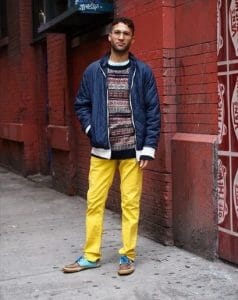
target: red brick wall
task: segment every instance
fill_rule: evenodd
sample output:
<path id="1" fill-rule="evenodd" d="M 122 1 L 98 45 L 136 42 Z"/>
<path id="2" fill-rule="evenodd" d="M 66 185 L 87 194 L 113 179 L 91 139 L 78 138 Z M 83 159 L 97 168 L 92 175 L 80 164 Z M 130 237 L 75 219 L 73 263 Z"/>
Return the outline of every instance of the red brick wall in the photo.
<path id="1" fill-rule="evenodd" d="M 11 141 L 11 132 L 9 135 L 10 142 L 9 143 L 1 141 L 1 152 L 7 153 L 6 146 L 10 143 L 12 151 L 8 152 L 8 162 L 10 166 L 14 167 L 17 155 L 19 163 L 22 167 L 21 172 L 25 175 L 38 172 L 40 170 L 47 173 L 47 160 L 46 155 L 42 156 L 42 153 L 46 154 L 45 145 L 45 132 L 43 128 L 45 121 L 45 94 L 43 86 L 45 72 L 42 72 L 42 66 L 44 69 L 45 64 L 40 51 L 36 52 L 34 46 L 31 45 L 32 41 L 32 14 L 31 5 L 32 1 L 28 0 L 17 2 L 11 0 L 7 1 L 8 39 L 8 45 L 0 49 L 0 83 L 0 95 L 1 99 L 0 104 L 0 123 L 5 124 L 15 123 L 16 129 L 18 124 L 24 124 L 23 129 L 24 143 L 23 150 L 19 152 L 19 141 Z M 1 155 L 0 162 L 5 163 Z M 14 136 L 14 128 L 12 133 Z"/>
<path id="2" fill-rule="evenodd" d="M 8 37 L 9 43 L 7 47 L 0 48 L 0 100 L 0 123 L 21 122 L 24 111 L 24 107 L 21 103 L 21 96 L 22 92 L 21 85 L 21 67 L 20 42 L 19 38 L 20 34 L 20 20 L 18 12 L 19 10 L 19 3 L 12 4 L 15 1 L 7 1 L 8 9 L 8 19 L 12 19 L 11 26 L 8 26 Z M 18 171 L 22 171 L 23 164 L 22 164 L 24 153 L 22 143 L 18 143 L 7 140 L 1 140 L 1 146 L 0 150 L 1 152 L 0 162 L 6 165 L 9 165 Z M 15 5 L 15 10 L 9 10 L 10 5 Z"/>
<path id="3" fill-rule="evenodd" d="M 208 1 L 205 5 L 203 0 L 189 1 L 177 1 L 176 14 L 176 83 L 177 95 L 176 99 L 177 107 L 177 117 L 176 122 L 178 131 L 183 132 L 209 134 L 217 134 L 217 68 L 216 63 L 217 59 L 216 48 L 216 0 Z"/>
<path id="4" fill-rule="evenodd" d="M 48 70 L 48 88 L 49 110 L 49 118 L 48 137 L 51 148 L 51 156 L 52 160 L 51 165 L 51 170 L 54 186 L 59 190 L 68 194 L 75 194 L 75 163 L 76 163 L 74 155 L 75 151 L 74 140 L 70 137 L 74 130 L 72 127 L 72 117 L 73 111 L 72 102 L 69 96 L 68 77 L 67 45 L 66 34 L 57 33 L 51 33 L 47 35 L 47 48 Z"/>
<path id="5" fill-rule="evenodd" d="M 9 10 L 10 5 L 15 1 L 7 1 L 8 7 L 8 20 L 12 19 L 11 26 L 8 26 L 8 34 L 9 42 L 8 46 L 0 49 L 0 62 L 1 66 L 0 71 L 0 78 L 1 82 L 0 89 L 0 94 L 1 98 L 0 105 L 0 118 L 1 122 L 17 122 L 21 121 L 21 116 L 20 112 L 24 110 L 21 104 L 21 101 L 16 101 L 21 93 L 21 88 L 20 83 L 21 79 L 20 68 L 21 64 L 20 45 L 19 37 L 20 33 L 20 22 L 18 12 L 19 7 L 19 2 L 15 3 L 15 10 Z"/>
<path id="6" fill-rule="evenodd" d="M 189 1 L 180 0 L 176 2 L 175 18 L 176 32 L 175 36 L 176 58 L 176 116 L 177 134 L 173 137 L 172 158 L 172 175 L 174 240 L 175 244 L 204 256 L 211 258 L 216 257 L 217 235 L 217 197 L 215 189 L 217 180 L 216 161 L 217 144 L 216 143 L 218 127 L 217 116 L 217 68 L 216 63 L 217 59 L 216 38 L 216 0 L 206 1 L 199 0 Z"/>
<path id="7" fill-rule="evenodd" d="M 161 137 L 156 159 L 152 162 L 144 173 L 144 185 L 141 212 L 142 227 L 149 235 L 157 240 L 161 240 L 169 245 L 172 241 L 172 207 L 171 203 L 172 199 L 171 174 L 171 170 L 170 141 L 176 130 L 175 119 L 175 52 L 174 48 L 175 44 L 174 25 L 174 1 L 117 1 L 117 11 L 118 15 L 126 15 L 133 18 L 136 28 L 135 37 L 136 35 L 136 41 L 132 49 L 135 55 L 150 65 L 155 75 L 160 96 L 162 119 Z"/>
<path id="8" fill-rule="evenodd" d="M 133 18 L 136 28 L 136 41 L 131 51 L 139 58 L 146 62 L 151 66 L 156 77 L 161 98 L 161 107 L 163 112 L 162 121 L 162 133 L 156 160 L 150 163 L 149 168 L 145 171 L 141 215 L 141 220 L 142 228 L 152 237 L 158 240 L 161 240 L 168 244 L 172 242 L 171 195 L 171 170 L 170 149 L 169 142 L 175 130 L 174 122 L 174 88 L 171 92 L 170 86 L 174 86 L 174 48 L 174 36 L 168 38 L 168 35 L 173 33 L 167 23 L 163 27 L 161 24 L 173 13 L 174 9 L 173 5 L 164 7 L 157 1 L 129 1 L 117 1 L 117 11 L 118 15 L 126 15 Z M 69 55 L 70 61 L 70 81 L 75 95 L 83 71 L 88 64 L 94 60 L 102 56 L 108 48 L 107 37 L 89 40 L 86 42 L 82 42 L 79 46 L 72 49 Z M 75 117 L 76 134 L 77 172 L 78 191 L 81 196 L 86 197 L 88 182 L 87 182 L 90 152 L 90 148 L 88 140 L 82 132 Z M 109 195 L 107 206 L 116 211 L 120 211 L 119 179 L 117 175 Z"/>
<path id="9" fill-rule="evenodd" d="M 66 38 L 65 34 L 47 34 L 47 47 L 48 69 L 48 86 L 49 108 L 50 112 L 49 116 L 49 120 L 50 124 L 65 126 L 66 103 L 68 91 L 67 80 L 67 71 L 66 48 Z"/>
<path id="10" fill-rule="evenodd" d="M 8 47 L 0 48 L 0 123 L 11 123 L 24 124 L 22 134 L 25 138 L 24 143 L 0 138 L 0 162 L 8 163 L 25 174 L 39 172 L 49 173 L 48 156 L 52 159 L 51 163 L 53 180 L 56 188 L 69 194 L 78 193 L 85 198 L 88 186 L 88 173 L 90 153 L 89 141 L 82 132 L 73 110 L 74 99 L 82 73 L 89 63 L 101 57 L 108 49 L 107 36 L 102 36 L 68 40 L 64 34 L 49 34 L 47 40 L 32 45 L 32 35 L 31 0 L 16 1 L 8 0 L 9 42 Z M 172 184 L 171 139 L 177 131 L 186 133 L 217 134 L 216 57 L 216 1 L 192 0 L 194 1 L 176 0 L 159 1 L 137 0 L 128 1 L 116 0 L 116 15 L 120 16 L 125 15 L 133 18 L 136 26 L 136 41 L 132 49 L 133 54 L 151 66 L 155 75 L 160 96 L 162 116 L 162 132 L 156 159 L 151 162 L 144 175 L 144 186 L 141 210 L 141 227 L 153 238 L 169 244 L 173 242 L 172 229 Z M 116 211 L 120 211 L 120 196 L 117 175 L 109 196 L 108 206 Z M 63 132 L 62 140 L 58 138 L 60 132 Z"/>
<path id="11" fill-rule="evenodd" d="M 36 115 L 37 113 L 38 134 L 39 156 L 39 161 L 36 162 L 39 163 L 39 171 L 43 174 L 49 174 L 50 162 L 50 157 L 48 141 L 47 136 L 47 127 L 49 120 L 49 106 L 48 101 L 47 78 L 47 57 L 46 42 L 38 45 L 34 45 L 36 69 L 36 75 L 35 94 L 37 110 Z"/>

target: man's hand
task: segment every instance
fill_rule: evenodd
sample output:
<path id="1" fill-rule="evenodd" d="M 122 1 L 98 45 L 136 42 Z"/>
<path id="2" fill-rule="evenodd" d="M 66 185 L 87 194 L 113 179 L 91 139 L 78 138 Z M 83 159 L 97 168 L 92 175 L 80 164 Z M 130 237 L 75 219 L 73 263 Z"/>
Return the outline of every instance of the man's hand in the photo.
<path id="1" fill-rule="evenodd" d="M 146 167 L 148 163 L 148 160 L 140 160 L 139 165 L 141 169 L 147 168 Z"/>

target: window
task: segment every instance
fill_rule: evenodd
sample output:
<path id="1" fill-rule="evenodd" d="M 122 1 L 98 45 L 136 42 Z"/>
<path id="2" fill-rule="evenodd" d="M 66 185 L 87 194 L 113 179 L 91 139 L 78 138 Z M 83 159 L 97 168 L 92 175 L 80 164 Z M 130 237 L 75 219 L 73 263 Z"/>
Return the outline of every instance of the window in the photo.
<path id="1" fill-rule="evenodd" d="M 32 1 L 33 11 L 33 34 L 35 38 L 38 32 L 38 28 L 43 24 L 47 23 L 47 22 L 61 14 L 68 9 L 71 0 L 34 0 Z"/>
<path id="2" fill-rule="evenodd" d="M 63 13 L 65 11 L 70 7 L 70 1 L 66 0 L 53 0 L 55 1 L 50 0 L 46 1 L 44 0 L 40 2 L 43 2 L 43 12 L 45 16 L 45 22 L 47 22 Z M 43 21 L 42 18 L 41 21 Z"/>
<path id="3" fill-rule="evenodd" d="M 43 24 L 48 22 L 54 18 L 58 16 L 64 12 L 69 8 L 71 7 L 72 0 L 33 0 L 33 12 L 34 26 L 35 32 L 39 26 Z"/>
<path id="4" fill-rule="evenodd" d="M 7 36 L 7 15 L 6 4 L 6 0 L 1 0 L 0 3 L 0 38 L 3 38 Z"/>
<path id="5" fill-rule="evenodd" d="M 33 15 L 34 37 L 49 31 L 64 32 L 68 32 L 68 33 L 84 31 L 86 27 L 89 28 L 88 25 L 93 26 L 91 25 L 97 26 L 101 24 L 109 23 L 112 18 L 113 10 L 113 0 L 44 0 L 33 0 Z"/>

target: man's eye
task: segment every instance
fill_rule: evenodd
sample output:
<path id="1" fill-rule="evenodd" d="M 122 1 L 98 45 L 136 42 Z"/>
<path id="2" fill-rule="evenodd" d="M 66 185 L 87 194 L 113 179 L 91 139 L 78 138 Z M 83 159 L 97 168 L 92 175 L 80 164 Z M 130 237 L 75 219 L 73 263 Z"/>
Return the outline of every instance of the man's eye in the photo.
<path id="1" fill-rule="evenodd" d="M 114 34 L 117 35 L 121 35 L 121 34 L 125 36 L 130 36 L 130 33 L 126 32 L 115 31 Z"/>

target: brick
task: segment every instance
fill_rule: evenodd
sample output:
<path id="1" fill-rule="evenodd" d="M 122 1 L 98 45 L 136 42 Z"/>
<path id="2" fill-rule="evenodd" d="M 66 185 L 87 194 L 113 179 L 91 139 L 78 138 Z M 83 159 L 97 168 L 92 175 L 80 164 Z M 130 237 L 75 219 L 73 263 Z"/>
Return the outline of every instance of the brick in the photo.
<path id="1" fill-rule="evenodd" d="M 204 9 L 204 1 L 186 1 L 185 3 L 181 2 L 181 4 L 177 2 L 176 5 L 176 29 L 178 33 L 182 33 L 176 35 L 176 47 L 180 48 L 188 45 L 192 45 L 216 40 L 216 9 L 213 8 L 216 6 L 216 0 L 206 2 L 206 9 Z"/>

